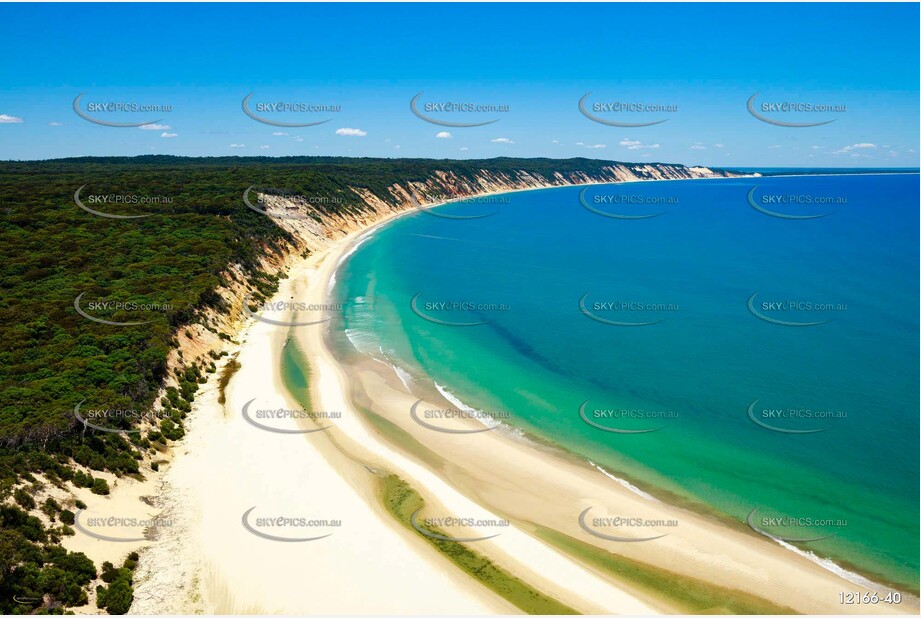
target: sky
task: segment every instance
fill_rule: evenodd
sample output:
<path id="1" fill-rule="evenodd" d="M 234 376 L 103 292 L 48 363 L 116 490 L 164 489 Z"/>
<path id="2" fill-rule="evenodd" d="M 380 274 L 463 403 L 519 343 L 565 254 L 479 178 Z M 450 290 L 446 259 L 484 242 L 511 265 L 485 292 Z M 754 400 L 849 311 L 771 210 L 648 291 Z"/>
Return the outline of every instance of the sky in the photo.
<path id="1" fill-rule="evenodd" d="M 248 156 L 324 155 L 366 157 L 487 158 L 501 156 L 657 161 L 723 167 L 915 167 L 919 166 L 919 4 L 264 4 L 136 4 L 0 4 L 0 160 L 119 155 Z M 109 102 L 159 108 L 154 111 L 105 111 L 97 108 Z M 86 119 L 74 112 L 74 100 L 83 93 L 77 107 L 93 120 L 146 125 L 115 128 Z M 313 125 L 285 127 L 258 121 L 243 112 L 242 100 L 252 92 L 248 109 L 263 121 Z M 438 104 L 486 107 L 488 111 L 443 111 Z M 826 106 L 821 111 L 790 111 L 780 103 Z M 272 110 L 273 102 L 293 106 L 291 111 Z M 818 124 L 792 128 L 782 123 Z"/>

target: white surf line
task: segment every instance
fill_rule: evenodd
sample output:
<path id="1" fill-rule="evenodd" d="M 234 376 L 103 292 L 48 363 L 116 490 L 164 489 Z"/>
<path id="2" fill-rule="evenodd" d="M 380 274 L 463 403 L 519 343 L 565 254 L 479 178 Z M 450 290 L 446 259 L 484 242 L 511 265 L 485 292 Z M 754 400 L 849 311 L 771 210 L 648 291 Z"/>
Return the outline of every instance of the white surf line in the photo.
<path id="1" fill-rule="evenodd" d="M 359 419 L 347 395 L 348 388 L 344 371 L 334 359 L 322 338 L 314 336 L 319 340 L 319 348 L 315 350 L 319 361 L 316 370 L 317 396 L 323 409 L 339 409 L 353 411 L 336 420 L 336 426 L 363 448 L 387 461 L 395 472 L 407 479 L 420 484 L 452 513 L 460 517 L 494 521 L 502 519 L 464 496 L 432 472 L 383 444 L 368 432 Z M 552 574 L 551 581 L 587 602 L 604 609 L 606 613 L 657 614 L 657 610 L 592 572 L 562 553 L 512 526 L 507 526 L 501 535 L 482 543 L 492 543 L 525 569 L 541 576 Z M 494 529 L 482 528 L 483 536 L 495 533 Z"/>

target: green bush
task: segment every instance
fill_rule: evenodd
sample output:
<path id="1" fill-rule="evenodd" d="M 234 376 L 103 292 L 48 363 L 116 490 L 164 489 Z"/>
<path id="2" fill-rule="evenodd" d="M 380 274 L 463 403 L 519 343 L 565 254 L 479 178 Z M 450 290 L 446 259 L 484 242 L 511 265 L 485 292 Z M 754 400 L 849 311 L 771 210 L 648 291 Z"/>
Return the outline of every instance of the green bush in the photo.
<path id="1" fill-rule="evenodd" d="M 185 433 L 183 428 L 175 423 L 171 419 L 167 418 L 161 421 L 160 428 L 163 436 L 172 441 L 175 441 L 181 439 Z"/>
<path id="2" fill-rule="evenodd" d="M 81 471 L 78 471 L 74 473 L 73 482 L 76 487 L 85 488 L 89 488 L 93 486 L 93 477 Z"/>
<path id="3" fill-rule="evenodd" d="M 92 493 L 100 495 L 108 495 L 110 491 L 108 484 L 105 479 L 100 478 L 96 478 L 93 482 L 91 489 Z"/>
<path id="4" fill-rule="evenodd" d="M 14 499 L 20 506 L 26 510 L 31 510 L 35 508 L 36 504 L 34 499 L 25 489 L 20 487 L 14 491 Z"/>

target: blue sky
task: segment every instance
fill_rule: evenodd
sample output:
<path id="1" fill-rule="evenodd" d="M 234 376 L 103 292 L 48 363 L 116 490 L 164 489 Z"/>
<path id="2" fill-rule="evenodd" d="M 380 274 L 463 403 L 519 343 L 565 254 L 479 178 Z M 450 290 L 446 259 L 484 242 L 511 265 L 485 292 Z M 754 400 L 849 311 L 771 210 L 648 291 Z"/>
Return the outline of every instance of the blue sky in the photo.
<path id="1" fill-rule="evenodd" d="M 919 163 L 919 6 L 915 4 L 391 4 L 165 4 L 2 4 L 0 12 L 0 159 L 36 159 L 90 155 L 172 154 L 194 156 L 250 155 L 265 156 L 314 155 L 458 158 L 509 156 L 585 157 L 631 161 L 660 161 L 717 166 L 917 167 Z M 284 128 L 256 122 L 241 111 L 241 100 L 254 91 L 251 103 L 282 102 L 339 106 L 336 112 L 264 112 L 260 116 L 280 122 L 330 121 L 310 127 Z M 80 118 L 72 108 L 74 98 L 84 91 L 82 105 L 112 101 L 172 107 L 170 112 L 92 112 L 90 116 L 112 122 L 160 122 L 142 129 L 101 126 Z M 427 123 L 411 113 L 409 102 L 421 90 L 418 108 L 436 102 L 507 106 L 506 112 L 433 112 L 425 114 L 440 121 L 472 123 L 500 119 L 491 125 L 453 128 Z M 756 119 L 745 106 L 757 91 L 756 108 L 766 118 L 786 122 L 835 122 L 806 128 L 783 127 Z M 759 106 L 783 102 L 831 105 L 830 112 L 785 112 Z M 594 105 L 614 102 L 666 106 L 663 112 L 611 112 Z M 588 92 L 587 109 L 601 119 L 628 123 L 665 122 L 645 127 L 611 127 L 582 116 L 577 103 Z"/>

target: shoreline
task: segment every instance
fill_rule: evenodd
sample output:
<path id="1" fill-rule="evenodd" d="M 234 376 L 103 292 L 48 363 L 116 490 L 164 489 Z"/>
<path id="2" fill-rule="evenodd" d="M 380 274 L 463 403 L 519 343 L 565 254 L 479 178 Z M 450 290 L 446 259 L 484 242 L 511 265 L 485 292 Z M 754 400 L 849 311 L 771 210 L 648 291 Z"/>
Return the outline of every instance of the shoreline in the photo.
<path id="1" fill-rule="evenodd" d="M 618 483 L 641 497 L 691 511 L 703 517 L 716 517 L 726 524 L 750 534 L 756 539 L 769 538 L 759 535 L 716 507 L 702 502 L 680 497 L 669 491 L 635 479 L 628 473 L 624 476 L 618 476 L 586 456 L 547 437 L 536 435 L 505 421 L 499 420 L 498 424 L 507 426 L 513 432 L 517 432 L 520 436 L 508 435 L 509 439 L 518 440 L 529 446 L 541 446 L 557 452 L 550 456 L 574 458 Z M 863 569 L 852 561 L 810 550 L 782 541 L 770 539 L 791 553 L 804 558 L 853 585 L 889 592 L 898 592 L 910 595 L 918 601 L 918 590 L 902 587 L 882 574 Z M 868 175 L 905 175 L 901 173 L 875 173 L 871 174 L 795 174 L 787 176 L 755 176 L 638 180 L 615 182 L 585 183 L 568 187 L 611 184 L 612 185 L 649 182 L 675 182 L 699 180 L 736 180 L 740 178 L 810 177 Z M 328 294 L 332 294 L 333 285 L 338 279 L 338 272 L 361 244 L 372 237 L 380 228 L 406 213 L 404 212 L 391 219 L 379 222 L 365 230 L 340 257 L 331 275 Z M 455 393 L 425 374 L 426 378 L 451 405 L 474 410 Z M 399 366 L 394 359 L 375 359 L 397 374 L 401 381 L 406 385 L 403 374 L 410 375 L 406 368 Z M 476 196 L 556 189 L 567 187 L 536 187 L 509 191 L 492 192 Z M 468 197 L 449 200 L 424 207 L 428 209 L 473 198 Z M 331 348 L 328 336 L 325 341 Z M 366 355 L 356 348 L 358 354 Z M 446 390 L 452 397 L 445 396 Z"/>
<path id="2" fill-rule="evenodd" d="M 879 584 L 871 581 L 858 571 L 850 572 L 847 567 L 840 564 L 831 559 L 807 550 L 801 550 L 788 544 L 779 543 L 775 544 L 771 543 L 792 559 L 804 559 L 811 565 L 834 577 L 840 581 L 842 586 L 847 585 L 864 587 L 868 585 L 877 590 L 887 591 L 891 589 L 896 590 L 891 583 Z M 567 455 L 577 458 L 587 467 L 592 466 L 599 472 L 624 486 L 624 490 L 631 491 L 637 495 L 642 496 L 645 492 L 626 479 L 622 479 L 599 467 L 587 458 L 558 445 L 552 444 Z M 356 250 L 357 245 L 344 251 L 331 275 L 331 280 L 337 277 L 337 273 L 349 255 Z M 362 234 L 362 242 L 371 236 L 383 223 L 371 227 L 366 234 Z M 387 367 L 402 381 L 397 369 L 388 358 Z M 753 541 L 771 541 L 761 538 L 753 532 L 749 535 Z M 555 188 L 559 187 L 526 188 L 525 190 L 533 190 Z M 594 184 L 624 184 L 619 182 L 613 183 L 584 183 L 585 185 Z M 695 515 L 705 517 L 709 514 L 704 513 L 695 513 Z M 698 180 L 696 179 L 673 179 L 676 180 Z M 650 182 L 637 180 L 628 182 Z M 717 178 L 701 178 L 713 180 Z M 657 179 L 663 181 L 672 179 Z M 655 493 L 655 487 L 650 490 Z M 910 591 L 906 593 L 915 596 Z M 325 343 L 329 346 L 328 338 Z M 497 193 L 506 193 L 505 190 Z M 733 178 L 725 178 L 730 181 Z M 729 519 L 727 515 L 723 519 Z"/>
<path id="3" fill-rule="evenodd" d="M 514 607 L 460 573 L 445 568 L 438 556 L 421 550 L 411 537 L 368 499 L 377 478 L 359 464 L 332 451 L 319 434 L 285 435 L 257 429 L 245 421 L 240 410 L 254 397 L 271 409 L 299 409 L 282 382 L 279 367 L 289 329 L 249 318 L 235 336 L 238 341 L 194 402 L 185 440 L 178 444 L 176 458 L 163 477 L 163 510 L 182 512 L 179 525 L 142 554 L 132 613 L 153 614 L 225 613 L 350 614 L 381 613 L 415 615 L 444 613 L 469 614 L 515 613 Z M 304 528 L 262 528 L 260 514 L 272 519 L 308 517 L 311 522 L 341 522 L 340 528 L 329 525 L 317 530 L 328 537 L 302 543 Z M 218 403 L 218 375 L 231 357 L 241 364 L 226 386 L 226 404 Z M 297 281 L 285 277 L 271 300 L 288 300 Z M 298 420 L 288 417 L 278 423 L 278 429 L 299 432 Z M 261 312 L 277 320 L 287 319 L 284 311 Z M 275 542 L 264 535 L 291 538 L 294 542 Z M 362 584 L 363 594 L 355 595 L 355 582 Z M 302 262 L 316 262 L 320 252 Z"/>
<path id="4" fill-rule="evenodd" d="M 292 335 L 301 350 L 305 351 L 311 374 L 311 389 L 315 409 L 324 410 L 342 409 L 349 411 L 327 432 L 344 449 L 353 454 L 361 453 L 361 458 L 372 466 L 400 476 L 424 497 L 427 507 L 441 515 L 475 518 L 482 521 L 502 519 L 449 486 L 443 479 L 378 439 L 362 419 L 357 409 L 351 402 L 344 371 L 323 342 L 325 335 L 321 330 L 308 328 L 292 329 Z M 654 614 L 658 611 L 639 598 L 615 586 L 556 550 L 515 528 L 503 532 L 497 539 L 475 543 L 474 549 L 516 577 L 581 612 L 595 614 L 613 613 Z M 292 278 L 315 279 L 297 298 L 308 304 L 321 304 L 329 281 L 341 256 L 348 252 L 354 242 L 396 217 L 391 217 L 376 224 L 347 243 L 340 243 L 323 257 L 318 270 L 308 275 L 309 264 L 303 263 L 293 269 Z M 482 535 L 484 531 L 474 529 L 473 536 Z"/>
<path id="5" fill-rule="evenodd" d="M 706 503 L 679 496 L 673 492 L 633 478 L 629 473 L 621 472 L 617 475 L 585 455 L 550 438 L 534 434 L 503 420 L 494 420 L 500 426 L 508 428 L 504 435 L 510 440 L 516 440 L 531 448 L 540 448 L 549 452 L 550 456 L 575 460 L 600 473 L 637 495 L 651 502 L 688 510 L 700 516 L 716 518 L 726 525 L 751 535 L 755 538 L 771 538 L 758 534 L 731 516 Z M 785 549 L 814 563 L 824 569 L 855 585 L 886 592 L 897 592 L 918 597 L 917 591 L 907 589 L 877 573 L 861 569 L 852 562 L 798 547 L 785 541 L 771 539 Z M 453 392 L 426 376 L 447 401 L 461 410 L 476 411 Z M 381 361 L 397 373 L 406 372 L 405 368 L 397 366 L 392 359 Z"/>
<path id="6" fill-rule="evenodd" d="M 176 445 L 173 463 L 160 473 L 164 490 L 161 499 L 165 513 L 175 509 L 185 515 L 187 527 L 143 550 L 132 613 L 164 613 L 164 597 L 169 594 L 175 600 L 165 603 L 173 613 L 200 613 L 205 607 L 238 612 L 275 607 L 282 611 L 312 613 L 352 613 L 372 610 L 338 605 L 333 586 L 324 588 L 325 602 L 304 607 L 303 582 L 280 589 L 269 599 L 258 591 L 258 579 L 271 576 L 271 570 L 247 574 L 247 564 L 232 574 L 215 574 L 215 564 L 232 563 L 239 550 L 239 514 L 215 522 L 214 506 L 228 506 L 228 496 L 211 486 L 220 478 L 240 479 L 252 489 L 264 486 L 258 466 L 240 467 L 258 452 L 284 451 L 288 487 L 298 487 L 306 472 L 304 459 L 332 476 L 326 480 L 333 493 L 354 493 L 363 501 L 355 510 L 383 525 L 391 542 L 399 545 L 421 566 L 415 572 L 447 570 L 445 583 L 458 594 L 462 614 L 517 613 L 516 609 L 470 578 L 376 506 L 370 488 L 375 464 L 398 473 L 421 493 L 432 508 L 463 516 L 468 506 L 483 514 L 507 516 L 506 509 L 487 508 L 496 491 L 477 480 L 479 470 L 465 471 L 456 460 L 470 460 L 454 450 L 445 479 L 433 474 L 429 466 L 382 439 L 351 404 L 351 385 L 357 380 L 331 355 L 321 329 L 273 326 L 248 318 L 233 335 L 237 341 L 194 403 L 186 438 Z M 521 517 L 509 517 L 516 534 L 513 543 L 475 542 L 476 549 L 526 583 L 587 613 L 643 613 L 672 613 L 675 608 L 603 573 L 568 552 L 537 538 Z M 287 406 L 293 406 L 291 393 L 281 380 L 281 349 L 292 338 L 304 352 L 310 367 L 309 394 L 316 403 L 340 402 L 350 413 L 321 435 L 281 436 L 283 442 L 261 440 L 262 448 L 241 438 L 240 429 L 255 431 L 240 420 L 239 409 L 247 385 L 267 388 Z M 326 303 L 339 269 L 359 246 L 387 224 L 407 214 L 443 205 L 439 202 L 422 208 L 403 206 L 356 221 L 353 230 L 334 228 L 341 236 L 325 244 L 306 258 L 294 258 L 273 299 L 287 298 Z M 242 367 L 227 386 L 227 404 L 217 404 L 216 385 L 224 365 L 238 354 Z M 300 567 L 290 556 L 273 551 L 264 554 L 272 567 L 290 572 Z M 515 192 L 624 182 L 602 182 L 481 192 L 462 199 Z M 542 458 L 544 469 L 556 459 L 529 447 L 530 458 L 513 457 L 518 462 Z M 587 475 L 596 477 L 590 487 L 603 475 L 582 465 L 582 472 L 570 476 L 583 486 Z M 445 613 L 443 603 L 422 609 L 398 608 L 404 613 Z M 396 590 L 375 583 L 382 599 L 392 600 Z M 544 564 L 547 558 L 567 575 L 560 584 L 559 574 Z M 290 312 L 272 312 L 276 320 L 294 320 Z M 822 606 L 812 613 L 837 613 L 841 608 Z M 285 506 L 298 505 L 281 487 Z M 230 429 L 240 435 L 215 437 L 214 433 Z M 304 422 L 290 420 L 285 427 L 302 428 Z M 507 445 L 495 454 L 519 452 Z M 777 546 L 787 561 L 795 555 Z M 202 505 L 212 506 L 207 518 L 202 515 Z M 567 526 L 571 521 L 550 528 L 572 531 Z M 219 549 L 221 544 L 234 545 L 237 551 Z M 710 180 L 719 178 L 656 179 L 661 180 Z M 380 390 L 387 405 L 392 394 Z M 745 579 L 747 571 L 740 569 L 737 577 Z M 388 365 L 398 383 L 401 377 Z M 371 613 L 382 612 L 378 602 Z M 177 600 L 176 589 L 185 593 Z M 331 563 L 344 561 L 330 556 Z M 366 371 L 359 379 L 370 379 Z"/>

